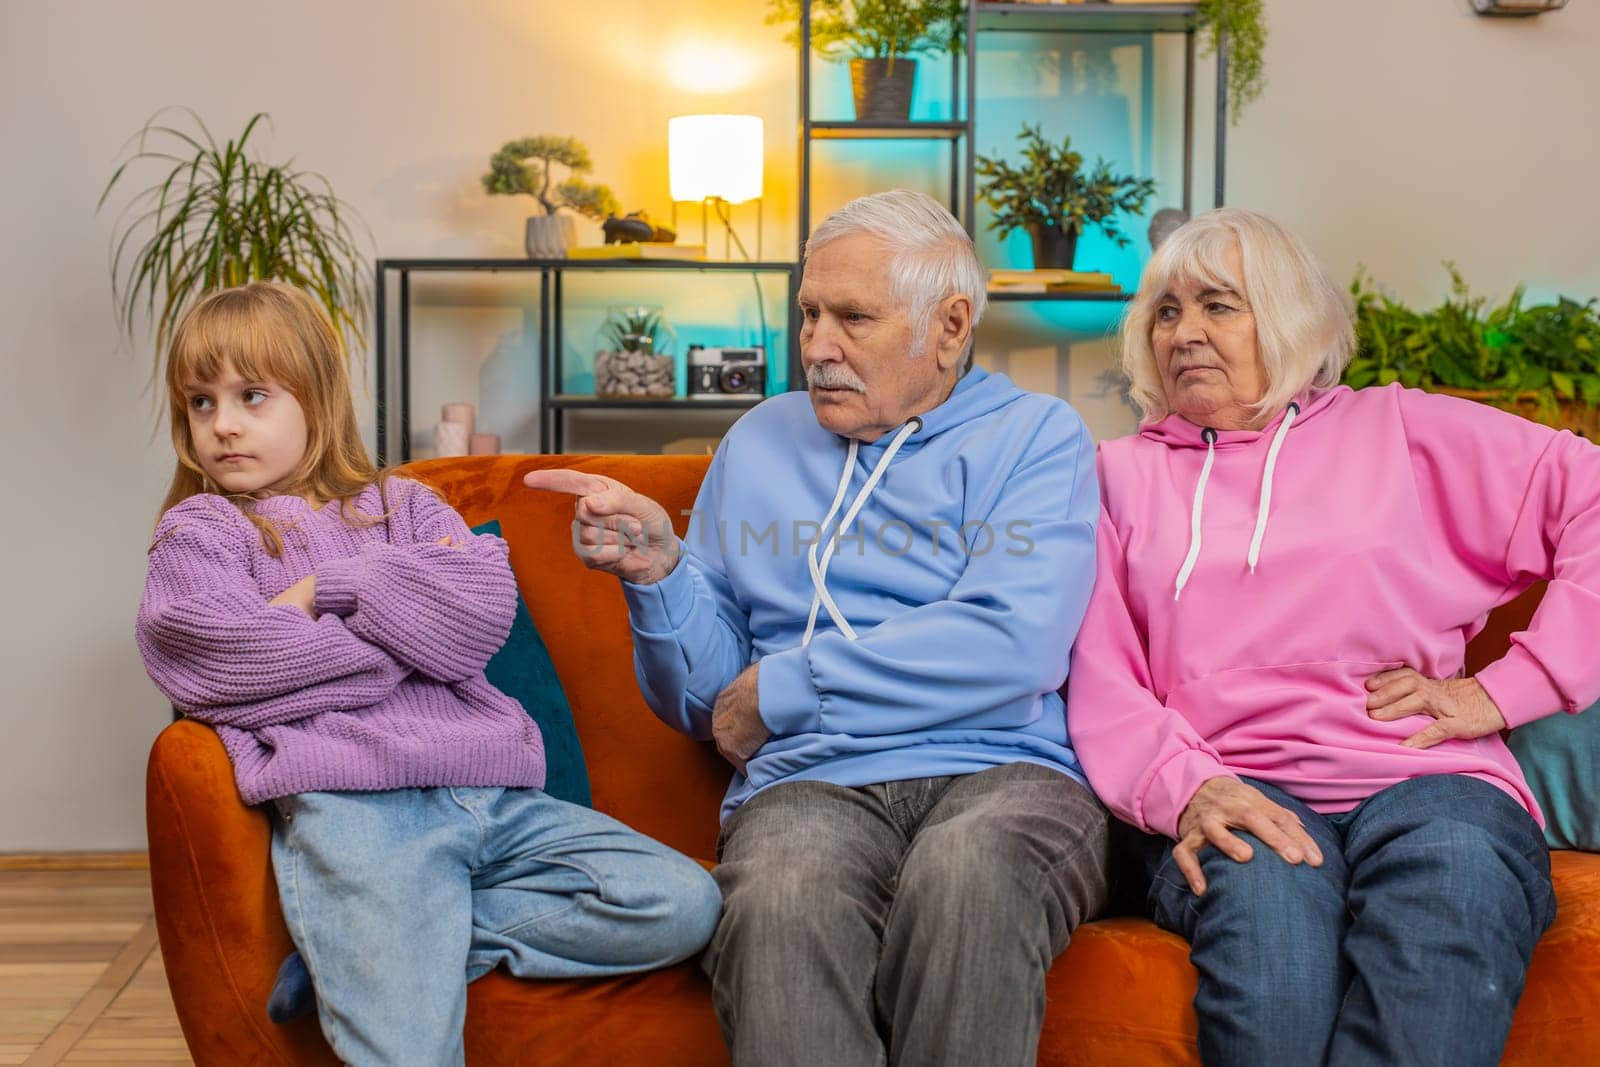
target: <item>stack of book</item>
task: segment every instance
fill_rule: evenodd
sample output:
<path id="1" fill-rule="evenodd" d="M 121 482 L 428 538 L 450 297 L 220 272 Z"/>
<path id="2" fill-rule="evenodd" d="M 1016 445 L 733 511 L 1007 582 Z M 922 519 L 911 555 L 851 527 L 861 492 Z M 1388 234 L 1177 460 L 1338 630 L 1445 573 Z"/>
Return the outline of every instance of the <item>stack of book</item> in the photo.
<path id="1" fill-rule="evenodd" d="M 1034 270 L 991 270 L 988 289 L 990 293 L 1106 292 L 1118 292 L 1119 288 L 1109 273 L 1077 271 L 1058 269 L 1038 269 Z"/>
<path id="2" fill-rule="evenodd" d="M 569 248 L 566 254 L 568 258 L 583 259 L 640 259 L 663 260 L 704 260 L 706 256 L 705 245 L 656 242 L 620 242 L 595 246 L 578 246 Z"/>

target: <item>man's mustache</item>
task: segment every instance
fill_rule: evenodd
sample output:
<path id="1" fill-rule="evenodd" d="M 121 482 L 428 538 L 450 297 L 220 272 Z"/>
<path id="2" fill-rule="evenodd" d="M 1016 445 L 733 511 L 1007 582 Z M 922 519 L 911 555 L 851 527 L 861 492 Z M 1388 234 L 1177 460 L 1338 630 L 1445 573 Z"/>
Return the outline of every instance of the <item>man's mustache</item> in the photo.
<path id="1" fill-rule="evenodd" d="M 829 363 L 817 363 L 808 368 L 806 375 L 807 387 L 812 388 L 845 389 L 864 394 L 866 390 L 865 383 L 851 371 L 839 364 Z"/>

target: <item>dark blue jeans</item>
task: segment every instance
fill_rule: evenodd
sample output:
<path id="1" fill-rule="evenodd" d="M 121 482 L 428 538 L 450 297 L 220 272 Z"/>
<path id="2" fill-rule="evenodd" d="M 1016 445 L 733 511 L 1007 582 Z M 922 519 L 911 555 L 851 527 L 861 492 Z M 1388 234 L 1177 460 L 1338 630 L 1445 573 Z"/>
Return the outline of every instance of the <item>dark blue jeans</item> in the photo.
<path id="1" fill-rule="evenodd" d="M 1189 939 L 1200 982 L 1195 1000 L 1202 1060 L 1213 1065 L 1498 1064 L 1534 946 L 1555 916 L 1547 848 L 1533 819 L 1510 796 L 1483 781 L 1460 775 L 1432 775 L 1388 787 L 1345 814 L 1322 816 L 1275 787 L 1247 779 L 1270 799 L 1298 814 L 1325 857 L 1322 867 L 1291 866 L 1249 833 L 1238 832 L 1256 850 L 1249 863 L 1237 863 L 1209 847 L 1200 856 L 1209 891 L 1196 898 L 1170 856 L 1171 841 L 1151 837 L 1147 860 L 1153 876 L 1148 900 L 1156 923 Z"/>

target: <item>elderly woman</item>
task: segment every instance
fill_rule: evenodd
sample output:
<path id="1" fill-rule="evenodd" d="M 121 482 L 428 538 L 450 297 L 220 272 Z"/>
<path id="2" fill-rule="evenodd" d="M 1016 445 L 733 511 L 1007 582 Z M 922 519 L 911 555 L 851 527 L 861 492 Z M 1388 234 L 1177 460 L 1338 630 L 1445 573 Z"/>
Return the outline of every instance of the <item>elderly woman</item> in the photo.
<path id="1" fill-rule="evenodd" d="M 1531 955 L 1555 908 L 1538 809 L 1499 731 L 1600 697 L 1600 450 L 1588 442 L 1467 401 L 1390 386 L 1356 392 L 1337 384 L 1354 342 L 1345 300 L 1297 238 L 1261 214 L 1225 208 L 1176 230 L 1152 259 L 1124 322 L 1124 362 L 1144 417 L 1139 434 L 1102 445 L 1098 580 L 1071 662 L 1068 725 L 1091 784 L 1116 815 L 1151 834 L 1149 905 L 1157 922 L 1190 940 L 1203 1059 L 1213 1064 L 1497 1063 Z M 1473 677 L 1462 677 L 1464 647 L 1488 613 L 1540 578 L 1550 582 L 1537 615 L 1506 656 Z"/>

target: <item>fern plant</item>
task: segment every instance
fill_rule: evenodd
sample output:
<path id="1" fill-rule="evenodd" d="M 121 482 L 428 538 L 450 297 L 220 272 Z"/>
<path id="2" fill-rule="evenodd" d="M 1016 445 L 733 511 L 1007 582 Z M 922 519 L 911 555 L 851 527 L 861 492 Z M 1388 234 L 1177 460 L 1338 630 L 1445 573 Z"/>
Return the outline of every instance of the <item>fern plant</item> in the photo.
<path id="1" fill-rule="evenodd" d="M 159 374 L 161 355 L 183 315 L 208 292 L 260 280 L 278 280 L 308 291 L 321 303 L 341 336 L 347 360 L 352 346 L 364 344 L 372 281 L 369 265 L 370 233 L 321 175 L 297 168 L 292 161 L 271 165 L 254 156 L 250 141 L 260 124 L 271 120 L 264 112 L 252 115 L 237 138 L 219 144 L 195 111 L 182 108 L 196 129 L 191 131 L 161 122 L 168 108 L 156 113 L 130 141 L 131 153 L 115 169 L 98 201 L 98 212 L 133 169 L 155 169 L 157 180 L 135 195 L 116 220 L 109 261 L 119 324 L 131 341 L 142 313 L 154 325 L 156 350 L 152 380 Z"/>

